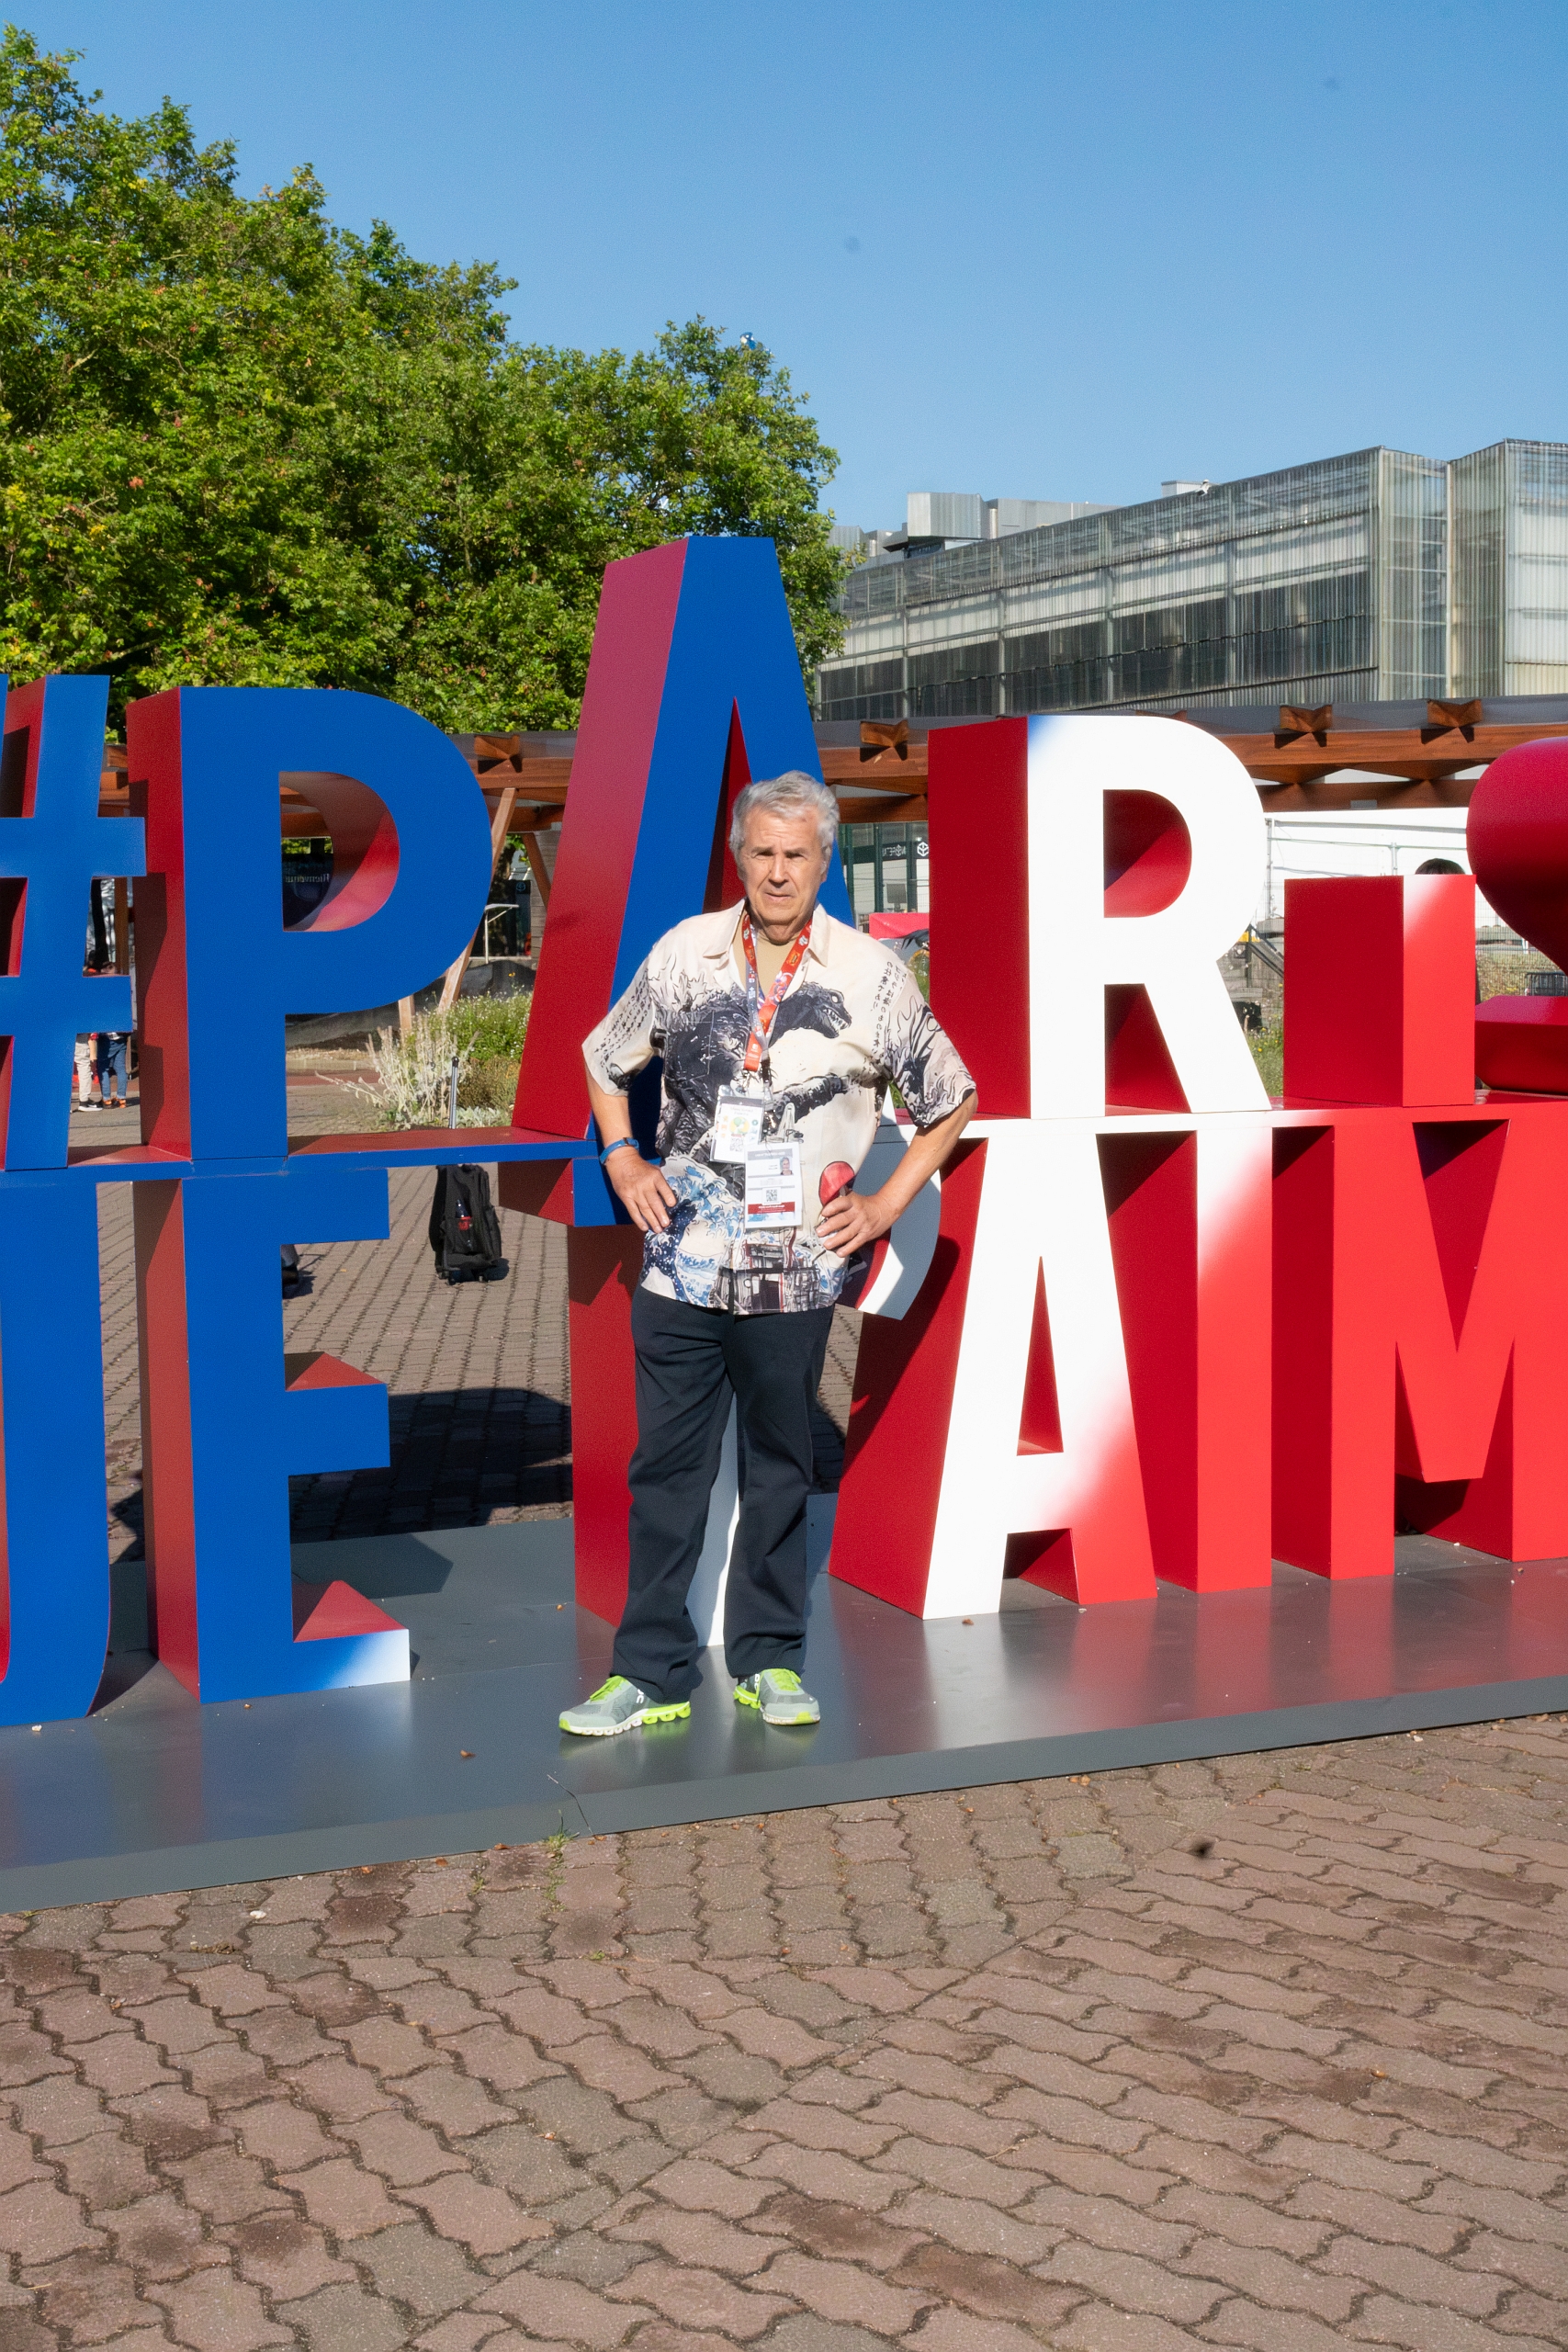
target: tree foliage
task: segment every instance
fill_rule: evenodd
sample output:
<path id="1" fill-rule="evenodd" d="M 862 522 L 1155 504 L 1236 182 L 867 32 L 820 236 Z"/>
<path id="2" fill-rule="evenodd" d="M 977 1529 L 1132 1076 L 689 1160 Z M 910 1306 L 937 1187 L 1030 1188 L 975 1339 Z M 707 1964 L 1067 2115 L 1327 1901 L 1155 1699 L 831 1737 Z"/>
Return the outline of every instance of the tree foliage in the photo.
<path id="1" fill-rule="evenodd" d="M 817 500 L 836 462 L 783 368 L 763 349 L 734 345 L 702 319 L 669 328 L 651 353 L 586 353 L 510 343 L 494 270 L 417 262 L 383 223 L 363 239 L 334 225 L 310 167 L 254 199 L 238 193 L 232 145 L 197 147 L 186 111 L 170 100 L 141 121 L 104 113 L 72 76 L 76 54 L 45 55 L 28 33 L 8 26 L 0 40 L 0 667 L 19 677 L 53 670 L 113 672 L 117 701 L 179 683 L 329 684 L 387 694 L 451 729 L 559 728 L 574 724 L 605 561 L 688 532 L 770 535 L 778 545 L 802 660 L 809 667 L 838 641 L 833 602 L 841 570 Z"/>

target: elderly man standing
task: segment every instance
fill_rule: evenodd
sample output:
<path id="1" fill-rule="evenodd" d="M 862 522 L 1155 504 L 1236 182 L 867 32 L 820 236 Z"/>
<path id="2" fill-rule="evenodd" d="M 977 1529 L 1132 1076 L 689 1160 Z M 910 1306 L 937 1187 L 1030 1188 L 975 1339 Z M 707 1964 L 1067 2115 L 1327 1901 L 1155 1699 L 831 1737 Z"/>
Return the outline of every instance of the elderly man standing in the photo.
<path id="1" fill-rule="evenodd" d="M 618 1002 L 583 1045 L 589 1089 L 608 1181 L 646 1238 L 642 1278 L 632 1305 L 639 1441 L 632 1463 L 628 1595 L 606 1683 L 559 1718 L 565 1731 L 596 1736 L 689 1715 L 698 1643 L 687 1607 L 732 1396 L 739 1408 L 741 1508 L 725 1597 L 725 1655 L 738 1701 L 776 1725 L 817 1723 L 820 1708 L 802 1684 L 807 1576 L 805 1510 L 813 1464 L 808 1414 L 823 1365 L 833 1308 L 855 1256 L 886 1232 L 952 1150 L 973 1111 L 974 1082 L 904 965 L 891 951 L 829 916 L 816 902 L 834 852 L 838 811 L 831 793 L 806 774 L 794 773 L 747 786 L 736 803 L 729 842 L 746 896 L 742 904 L 682 922 L 659 941 Z M 872 1143 L 887 1085 L 896 1083 L 918 1130 L 895 1173 L 870 1197 L 849 1189 Z M 628 1084 L 656 1054 L 663 1057 L 660 1166 L 644 1160 L 631 1135 Z"/>

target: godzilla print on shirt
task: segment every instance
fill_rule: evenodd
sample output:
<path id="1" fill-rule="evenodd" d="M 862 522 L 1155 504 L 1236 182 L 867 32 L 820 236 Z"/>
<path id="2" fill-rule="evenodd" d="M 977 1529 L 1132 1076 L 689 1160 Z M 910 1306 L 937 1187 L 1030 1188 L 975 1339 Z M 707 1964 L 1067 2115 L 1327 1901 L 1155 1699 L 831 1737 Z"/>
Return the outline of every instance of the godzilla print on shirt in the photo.
<path id="1" fill-rule="evenodd" d="M 659 1149 L 676 1204 L 666 1232 L 646 1236 L 642 1282 L 650 1291 L 685 1303 L 742 1311 L 800 1311 L 835 1303 L 849 1266 L 816 1238 L 823 1172 L 838 1163 L 858 1170 L 874 1139 L 886 1086 L 896 1085 L 918 1127 L 926 1128 L 951 1114 L 974 1090 L 973 1080 L 904 965 L 892 951 L 816 909 L 807 956 L 779 1006 L 769 1035 L 763 1139 L 794 1137 L 801 1144 L 806 1216 L 795 1233 L 745 1236 L 743 1164 L 712 1159 L 718 1094 L 742 1086 L 750 1015 L 734 950 L 742 908 L 738 906 L 680 923 L 657 943 L 618 1001 L 584 1044 L 588 1066 L 602 1089 L 622 1092 L 656 1055 L 663 1059 Z"/>

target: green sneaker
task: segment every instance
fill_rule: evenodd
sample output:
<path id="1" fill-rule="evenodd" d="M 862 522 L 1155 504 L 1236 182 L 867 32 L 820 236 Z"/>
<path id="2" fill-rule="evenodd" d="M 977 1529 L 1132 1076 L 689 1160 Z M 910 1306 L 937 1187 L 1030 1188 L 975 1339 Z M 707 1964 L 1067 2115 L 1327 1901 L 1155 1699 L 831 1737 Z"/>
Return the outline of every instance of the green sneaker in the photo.
<path id="1" fill-rule="evenodd" d="M 771 1668 L 743 1679 L 736 1687 L 734 1696 L 739 1705 L 760 1710 L 765 1723 L 776 1725 L 815 1724 L 821 1719 L 818 1702 L 804 1687 L 798 1675 L 791 1669 Z"/>
<path id="2" fill-rule="evenodd" d="M 690 1701 L 665 1703 L 650 1700 L 641 1689 L 625 1678 L 613 1674 L 592 1695 L 560 1714 L 558 1726 L 568 1733 L 586 1736 L 608 1736 L 645 1724 L 690 1718 Z"/>

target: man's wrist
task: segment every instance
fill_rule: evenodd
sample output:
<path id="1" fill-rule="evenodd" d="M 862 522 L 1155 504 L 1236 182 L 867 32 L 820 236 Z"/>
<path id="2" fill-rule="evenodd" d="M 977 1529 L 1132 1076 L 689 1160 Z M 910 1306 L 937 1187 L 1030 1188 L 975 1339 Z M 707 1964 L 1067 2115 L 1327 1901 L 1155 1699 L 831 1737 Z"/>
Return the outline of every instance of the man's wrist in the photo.
<path id="1" fill-rule="evenodd" d="M 602 1166 L 607 1170 L 612 1154 L 626 1148 L 637 1149 L 635 1137 L 628 1136 L 613 1139 L 601 1149 L 599 1156 Z"/>
<path id="2" fill-rule="evenodd" d="M 866 1198 L 867 1222 L 872 1230 L 868 1238 L 874 1238 L 889 1230 L 900 1212 L 885 1201 L 880 1193 Z"/>

